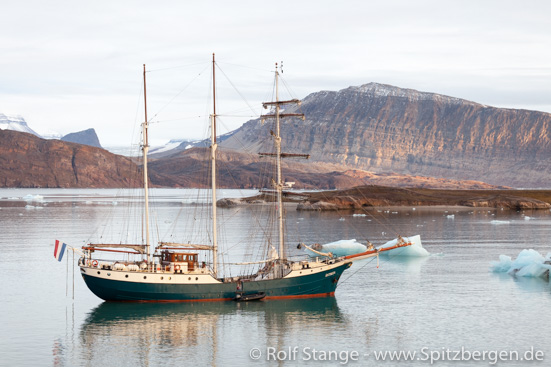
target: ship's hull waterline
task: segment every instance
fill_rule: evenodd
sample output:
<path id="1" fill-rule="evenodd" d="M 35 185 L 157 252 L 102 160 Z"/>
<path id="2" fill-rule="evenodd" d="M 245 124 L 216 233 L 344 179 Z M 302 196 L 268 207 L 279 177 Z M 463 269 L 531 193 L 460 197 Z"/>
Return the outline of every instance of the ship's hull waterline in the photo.
<path id="1" fill-rule="evenodd" d="M 344 271 L 351 266 L 351 262 L 344 261 L 313 269 L 294 270 L 282 278 L 253 281 L 242 281 L 222 282 L 216 279 L 209 274 L 187 274 L 153 273 L 107 270 L 82 266 L 81 273 L 86 284 L 93 293 L 100 298 L 107 301 L 166 302 L 224 301 L 234 299 L 237 294 L 251 294 L 265 292 L 265 299 L 305 298 L 333 296 L 340 277 Z"/>

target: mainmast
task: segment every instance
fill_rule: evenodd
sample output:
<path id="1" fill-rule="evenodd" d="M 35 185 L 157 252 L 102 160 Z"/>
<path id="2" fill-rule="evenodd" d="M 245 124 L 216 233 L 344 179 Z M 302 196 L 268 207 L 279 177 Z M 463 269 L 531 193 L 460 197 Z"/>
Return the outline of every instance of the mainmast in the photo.
<path id="1" fill-rule="evenodd" d="M 212 213 L 212 221 L 213 229 L 212 233 L 213 239 L 213 272 L 215 277 L 217 276 L 218 266 L 218 253 L 217 234 L 216 189 L 216 151 L 217 147 L 216 136 L 216 95 L 215 72 L 215 54 L 213 53 L 212 63 L 213 81 L 213 112 L 210 117 L 211 123 L 211 145 L 210 149 L 211 155 L 211 169 Z"/>
<path id="2" fill-rule="evenodd" d="M 303 120 L 305 115 L 297 113 L 281 113 L 281 106 L 287 104 L 300 104 L 300 100 L 296 99 L 284 101 L 279 101 L 279 76 L 278 65 L 276 62 L 275 73 L 275 102 L 267 102 L 263 103 L 264 108 L 271 106 L 275 106 L 275 114 L 263 115 L 260 117 L 265 118 L 275 118 L 275 132 L 271 132 L 274 136 L 276 167 L 276 180 L 274 184 L 277 195 L 277 210 L 278 228 L 279 250 L 278 252 L 280 261 L 286 260 L 284 233 L 284 211 L 282 198 L 283 194 L 283 182 L 281 166 L 281 158 L 287 154 L 282 153 L 281 147 L 280 122 L 281 117 L 301 117 Z M 291 156 L 307 158 L 308 155 L 294 154 Z M 263 155 L 271 156 L 275 154 L 263 153 L 259 153 Z"/>
<path id="3" fill-rule="evenodd" d="M 142 150 L 143 154 L 144 191 L 145 205 L 145 224 L 146 240 L 148 259 L 148 268 L 152 266 L 151 248 L 150 241 L 149 205 L 148 184 L 148 164 L 147 156 L 149 148 L 148 139 L 148 126 L 147 109 L 146 86 L 146 68 L 144 63 L 143 68 L 144 94 L 144 110 L 145 118 L 142 124 L 143 140 Z"/>

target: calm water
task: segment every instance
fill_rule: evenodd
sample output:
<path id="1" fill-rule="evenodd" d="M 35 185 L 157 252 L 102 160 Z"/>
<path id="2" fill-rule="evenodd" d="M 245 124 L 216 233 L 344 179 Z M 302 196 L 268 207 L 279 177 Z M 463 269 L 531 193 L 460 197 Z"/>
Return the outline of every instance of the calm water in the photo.
<path id="1" fill-rule="evenodd" d="M 2 280 L 0 346 L 1 366 L 90 366 L 94 365 L 139 366 L 215 365 L 219 366 L 312 365 L 376 365 L 375 353 L 387 351 L 416 352 L 417 360 L 380 363 L 387 365 L 419 366 L 430 365 L 430 352 L 437 360 L 432 364 L 442 366 L 491 365 L 489 357 L 482 361 L 444 361 L 444 351 L 451 350 L 447 358 L 459 357 L 453 351 L 480 352 L 517 351 L 520 359 L 531 348 L 544 354 L 544 361 L 531 364 L 548 366 L 551 350 L 551 288 L 549 282 L 541 279 L 518 279 L 488 272 L 488 263 L 502 254 L 516 257 L 522 249 L 533 248 L 544 255 L 551 250 L 551 217 L 548 211 L 523 213 L 495 210 L 419 209 L 403 208 L 373 213 L 374 217 L 354 216 L 350 213 L 304 213 L 288 210 L 289 242 L 328 242 L 341 239 L 368 238 L 377 245 L 395 237 L 395 233 L 406 235 L 420 234 L 425 248 L 432 254 L 429 258 L 382 259 L 377 270 L 375 262 L 358 262 L 343 274 L 335 298 L 247 303 L 145 304 L 104 303 L 87 290 L 75 266 L 73 299 L 73 262 L 56 262 L 52 256 L 54 238 L 79 247 L 98 227 L 103 238 L 122 234 L 122 226 L 113 234 L 104 227 L 106 217 L 124 218 L 131 205 L 114 198 L 115 190 L 0 190 L 0 221 L 2 236 L 0 240 L 0 276 Z M 173 223 L 172 217 L 195 218 L 197 206 L 189 204 L 203 199 L 183 199 L 184 190 L 158 190 L 155 214 L 161 236 L 170 229 L 186 231 Z M 257 207 L 224 210 L 222 216 L 230 229 L 222 236 L 227 242 L 241 244 L 255 225 L 251 215 L 264 209 Z M 45 199 L 27 203 L 21 199 L 29 194 L 41 194 Z M 530 364 L 525 361 L 498 362 L 497 365 L 518 366 Z M 223 196 L 240 196 L 239 192 L 225 191 Z"/>

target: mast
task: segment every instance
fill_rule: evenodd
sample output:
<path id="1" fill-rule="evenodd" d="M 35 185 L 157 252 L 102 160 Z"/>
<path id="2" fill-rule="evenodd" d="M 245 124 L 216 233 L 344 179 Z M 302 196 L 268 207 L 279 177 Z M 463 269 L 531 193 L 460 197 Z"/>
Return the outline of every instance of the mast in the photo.
<path id="1" fill-rule="evenodd" d="M 213 238 L 213 272 L 215 277 L 217 276 L 218 266 L 218 253 L 217 234 L 216 189 L 216 151 L 217 147 L 216 138 L 216 95 L 215 72 L 215 54 L 213 53 L 212 65 L 213 79 L 213 113 L 210 117 L 211 123 L 211 145 L 210 149 L 211 155 L 211 176 L 212 208 L 212 220 L 213 230 L 212 234 Z"/>
<path id="2" fill-rule="evenodd" d="M 281 147 L 280 124 L 280 114 L 279 91 L 279 78 L 278 65 L 276 62 L 275 69 L 275 74 L 276 102 L 275 106 L 276 124 L 275 142 L 276 154 L 276 167 L 277 171 L 276 184 L 278 212 L 277 211 L 278 216 L 279 242 L 279 256 L 281 260 L 285 259 L 284 238 L 283 208 L 282 197 L 282 193 L 283 187 L 281 171 Z"/>
<path id="3" fill-rule="evenodd" d="M 142 124 L 143 138 L 142 153 L 143 151 L 143 161 L 144 183 L 145 212 L 145 221 L 146 241 L 148 260 L 148 267 L 150 268 L 152 265 L 150 238 L 149 217 L 149 206 L 148 183 L 148 165 L 147 156 L 149 148 L 148 139 L 148 128 L 147 109 L 146 86 L 146 68 L 144 63 L 143 68 L 144 94 L 144 112 L 145 118 Z"/>
<path id="4" fill-rule="evenodd" d="M 282 117 L 299 117 L 304 119 L 304 115 L 300 113 L 281 113 L 281 105 L 290 104 L 295 104 L 300 105 L 300 101 L 297 99 L 282 101 L 279 100 L 279 76 L 278 65 L 276 62 L 275 75 L 275 101 L 263 103 L 264 108 L 271 106 L 275 106 L 275 114 L 262 115 L 261 118 L 275 118 L 275 132 L 273 132 L 276 153 L 258 153 L 262 156 L 275 156 L 276 160 L 276 179 L 274 184 L 277 195 L 277 206 L 278 232 L 279 248 L 278 253 L 280 261 L 283 262 L 286 258 L 285 250 L 284 227 L 284 211 L 282 198 L 283 194 L 283 182 L 281 164 L 282 157 L 295 157 L 308 158 L 308 155 L 283 153 L 281 148 L 280 121 Z"/>

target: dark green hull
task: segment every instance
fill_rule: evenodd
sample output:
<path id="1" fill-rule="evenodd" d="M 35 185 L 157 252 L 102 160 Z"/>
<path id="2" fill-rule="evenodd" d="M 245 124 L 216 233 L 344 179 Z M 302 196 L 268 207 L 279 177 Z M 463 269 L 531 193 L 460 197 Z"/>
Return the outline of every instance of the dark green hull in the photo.
<path id="1" fill-rule="evenodd" d="M 333 296 L 341 274 L 352 264 L 348 262 L 343 262 L 316 273 L 283 278 L 255 281 L 231 282 L 225 282 L 205 284 L 181 284 L 134 282 L 101 277 L 96 276 L 83 271 L 82 275 L 88 287 L 96 296 L 107 301 L 175 302 L 202 301 L 220 301 L 234 299 L 238 293 L 245 294 L 251 294 L 262 292 L 266 294 L 265 299 L 290 298 L 301 298 Z"/>

